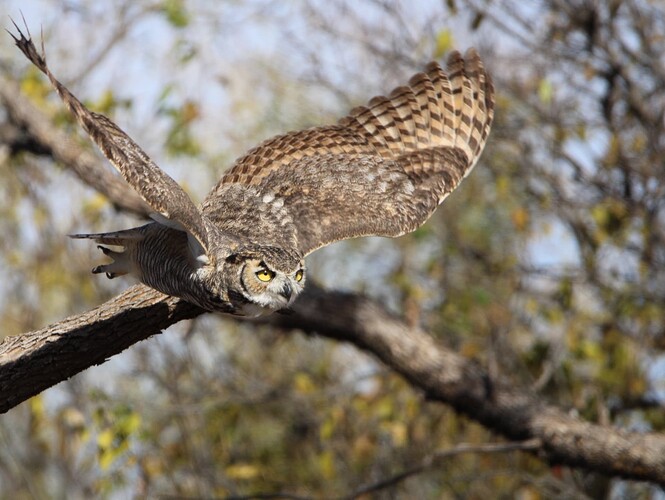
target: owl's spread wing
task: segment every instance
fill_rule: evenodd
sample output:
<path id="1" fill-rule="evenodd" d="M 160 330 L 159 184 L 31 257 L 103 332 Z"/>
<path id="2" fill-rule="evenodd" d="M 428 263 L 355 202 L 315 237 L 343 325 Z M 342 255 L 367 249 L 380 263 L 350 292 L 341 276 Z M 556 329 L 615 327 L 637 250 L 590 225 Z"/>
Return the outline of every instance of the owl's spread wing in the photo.
<path id="1" fill-rule="evenodd" d="M 483 150 L 493 120 L 494 106 L 493 86 L 476 51 L 470 48 L 464 60 L 458 52 L 451 53 L 445 72 L 437 63 L 430 63 L 424 72 L 414 75 L 407 86 L 398 87 L 387 97 L 375 97 L 365 106 L 356 108 L 336 125 L 294 132 L 268 140 L 241 157 L 225 175 L 204 202 L 203 212 L 224 229 L 234 231 L 241 219 L 243 236 L 255 242 L 296 248 L 304 255 L 331 242 L 358 236 L 398 236 L 414 230 L 426 221 L 436 208 L 473 168 Z M 244 201 L 240 204 L 239 193 L 244 193 Z"/>
<path id="2" fill-rule="evenodd" d="M 90 137 L 129 184 L 139 193 L 144 200 L 156 213 L 155 219 L 159 222 L 190 233 L 207 253 L 208 247 L 208 235 L 200 213 L 192 201 L 176 181 L 158 167 L 134 141 L 107 117 L 89 110 L 63 85 L 56 79 L 48 68 L 44 54 L 39 54 L 30 37 L 26 37 L 14 22 L 19 37 L 12 36 L 17 46 L 32 63 L 48 77 L 60 97 Z"/>

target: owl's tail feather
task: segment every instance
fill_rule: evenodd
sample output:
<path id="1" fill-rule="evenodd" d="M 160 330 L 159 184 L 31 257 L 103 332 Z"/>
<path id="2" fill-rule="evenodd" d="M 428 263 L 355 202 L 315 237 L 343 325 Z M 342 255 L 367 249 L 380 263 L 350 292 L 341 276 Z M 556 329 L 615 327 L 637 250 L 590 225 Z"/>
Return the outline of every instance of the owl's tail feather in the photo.
<path id="1" fill-rule="evenodd" d="M 74 234 L 69 236 L 75 239 L 92 239 L 99 243 L 114 246 L 124 247 L 122 251 L 115 251 L 98 244 L 98 247 L 105 255 L 114 260 L 111 263 L 97 266 L 91 270 L 95 274 L 105 273 L 108 279 L 134 272 L 134 267 L 126 250 L 128 246 L 133 245 L 140 241 L 144 238 L 144 234 L 137 228 L 126 230 L 106 233 L 86 234 Z"/>

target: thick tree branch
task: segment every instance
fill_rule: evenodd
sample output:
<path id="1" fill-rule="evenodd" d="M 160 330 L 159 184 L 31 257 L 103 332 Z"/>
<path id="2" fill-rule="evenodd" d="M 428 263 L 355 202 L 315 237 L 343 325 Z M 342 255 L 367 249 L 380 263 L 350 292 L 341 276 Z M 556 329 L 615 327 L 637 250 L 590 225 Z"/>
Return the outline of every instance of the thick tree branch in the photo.
<path id="1" fill-rule="evenodd" d="M 183 301 L 167 296 L 138 284 L 113 299 L 87 312 L 72 316 L 38 331 L 5 338 L 0 345 L 0 412 L 5 412 L 30 397 L 92 366 L 100 364 L 137 342 L 158 333 L 178 321 L 194 317 L 202 313 L 200 309 Z"/>
<path id="2" fill-rule="evenodd" d="M 52 120 L 30 102 L 27 98 L 23 96 L 15 83 L 0 77 L 0 100 L 6 109 L 10 119 L 16 127 L 26 131 L 26 145 L 30 146 L 30 150 L 38 154 L 49 154 L 58 162 L 70 168 L 85 183 L 107 197 L 115 207 L 141 216 L 149 216 L 150 210 L 137 193 L 130 189 L 123 179 L 113 173 L 110 168 L 105 168 L 99 158 L 83 147 L 71 136 L 53 125 Z"/>
<path id="3" fill-rule="evenodd" d="M 492 380 L 486 371 L 477 364 L 442 346 L 422 330 L 410 328 L 376 302 L 357 295 L 324 291 L 308 285 L 307 292 L 297 301 L 293 315 L 272 315 L 265 320 L 280 327 L 298 329 L 351 343 L 377 357 L 433 400 L 442 402 L 511 440 L 538 439 L 542 444 L 538 452 L 547 462 L 576 466 L 610 475 L 640 479 L 665 484 L 665 435 L 649 433 L 642 434 L 586 422 L 541 401 L 526 388 L 517 388 L 503 380 Z M 181 320 L 199 315 L 203 311 L 178 299 L 166 297 L 142 285 L 138 285 L 91 311 L 73 316 L 42 330 L 6 339 L 0 346 L 0 411 L 4 412 L 33 395 L 93 365 L 101 363 L 111 356 Z"/>

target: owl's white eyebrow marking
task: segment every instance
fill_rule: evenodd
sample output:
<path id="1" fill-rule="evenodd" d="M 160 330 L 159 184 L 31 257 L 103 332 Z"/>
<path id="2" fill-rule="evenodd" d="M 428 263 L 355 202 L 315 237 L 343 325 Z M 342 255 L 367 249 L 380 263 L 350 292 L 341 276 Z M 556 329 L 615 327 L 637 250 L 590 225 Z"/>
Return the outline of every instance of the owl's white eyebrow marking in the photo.
<path id="1" fill-rule="evenodd" d="M 272 202 L 275 198 L 275 194 L 273 193 L 268 193 L 264 195 L 262 199 L 262 202 L 267 204 Z"/>

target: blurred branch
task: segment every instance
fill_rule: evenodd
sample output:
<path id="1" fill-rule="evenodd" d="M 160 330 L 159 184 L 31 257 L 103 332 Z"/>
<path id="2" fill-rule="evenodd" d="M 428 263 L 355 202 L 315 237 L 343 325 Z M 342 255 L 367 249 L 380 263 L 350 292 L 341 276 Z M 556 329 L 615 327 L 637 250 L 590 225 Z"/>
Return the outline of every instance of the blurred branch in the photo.
<path id="1" fill-rule="evenodd" d="M 543 459 L 553 464 L 563 464 L 597 471 L 607 475 L 634 478 L 665 484 L 665 435 L 631 432 L 616 428 L 589 423 L 544 402 L 528 389 L 515 387 L 514 383 L 501 379 L 491 379 L 487 372 L 476 363 L 436 343 L 432 337 L 418 328 L 411 328 L 376 302 L 358 295 L 323 290 L 311 285 L 298 300 L 291 315 L 272 315 L 262 320 L 274 325 L 351 343 L 381 360 L 389 367 L 406 378 L 413 387 L 422 390 L 428 399 L 444 403 L 509 439 L 519 441 L 537 439 L 543 444 L 536 450 Z M 178 299 L 166 296 L 139 284 L 91 311 L 76 315 L 38 331 L 6 338 L 0 346 L 0 411 L 5 412 L 31 396 L 91 366 L 101 363 L 135 343 L 158 333 L 178 321 L 200 315 L 203 311 Z"/>
<path id="2" fill-rule="evenodd" d="M 73 83 L 81 80 L 98 66 L 118 44 L 121 41 L 126 37 L 138 22 L 142 20 L 145 16 L 158 10 L 158 4 L 139 5 L 139 10 L 130 8 L 137 5 L 137 2 L 129 1 L 118 4 L 117 10 L 113 13 L 120 18 L 111 23 L 112 30 L 96 53 L 90 57 L 87 63 L 78 72 L 75 76 L 67 80 L 67 85 L 71 87 Z"/>
<path id="3" fill-rule="evenodd" d="M 117 209 L 124 210 L 140 216 L 148 216 L 149 209 L 137 193 L 130 189 L 123 179 L 113 173 L 110 168 L 105 168 L 99 158 L 83 147 L 72 137 L 55 126 L 50 118 L 32 104 L 27 98 L 23 96 L 15 83 L 0 77 L 0 99 L 8 114 L 10 122 L 14 127 L 5 126 L 0 134 L 0 138 L 7 140 L 14 138 L 10 145 L 14 151 L 18 147 L 35 154 L 48 154 L 57 162 L 71 169 L 82 181 L 108 198 Z M 21 135 L 19 131 L 26 131 Z"/>
<path id="4" fill-rule="evenodd" d="M 444 460 L 463 454 L 468 453 L 488 454 L 493 453 L 504 453 L 514 451 L 531 451 L 541 449 L 542 443 L 537 439 L 533 439 L 525 441 L 506 443 L 493 443 L 476 445 L 463 443 L 449 449 L 437 451 L 427 456 L 418 464 L 406 470 L 391 477 L 361 488 L 349 495 L 343 498 L 346 500 L 352 500 L 368 494 L 380 491 L 396 485 L 405 480 L 428 469 L 440 464 Z"/>

